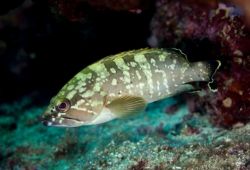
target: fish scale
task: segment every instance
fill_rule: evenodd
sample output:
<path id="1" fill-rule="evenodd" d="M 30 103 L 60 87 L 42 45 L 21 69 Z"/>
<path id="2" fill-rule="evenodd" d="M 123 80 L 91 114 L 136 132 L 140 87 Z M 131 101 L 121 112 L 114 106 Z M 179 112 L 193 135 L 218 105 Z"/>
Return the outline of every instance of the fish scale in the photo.
<path id="1" fill-rule="evenodd" d="M 201 62 L 189 63 L 186 56 L 180 50 L 174 49 L 161 49 L 154 48 L 150 49 L 141 49 L 124 52 L 106 57 L 87 67 L 81 71 L 67 83 L 51 101 L 44 115 L 44 121 L 46 125 L 68 127 L 73 127 L 85 125 L 90 125 L 103 123 L 111 120 L 117 118 L 129 116 L 143 111 L 148 103 L 172 96 L 182 92 L 196 90 L 192 83 L 202 81 L 210 82 L 213 75 L 220 66 L 220 61 Z M 67 106 L 67 108 L 62 108 L 62 106 Z"/>

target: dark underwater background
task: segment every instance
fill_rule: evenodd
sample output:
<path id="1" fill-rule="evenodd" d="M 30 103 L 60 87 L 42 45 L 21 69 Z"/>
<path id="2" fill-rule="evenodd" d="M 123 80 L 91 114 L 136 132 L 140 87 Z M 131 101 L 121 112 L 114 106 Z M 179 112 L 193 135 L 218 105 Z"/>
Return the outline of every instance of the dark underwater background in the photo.
<path id="1" fill-rule="evenodd" d="M 0 7 L 0 154 L 0 170 L 80 169 L 143 170 L 176 170 L 181 169 L 194 170 L 222 170 L 226 169 L 239 170 L 250 170 L 250 14 L 250 3 L 246 0 L 95 0 L 11 0 L 0 0 Z M 128 119 L 116 120 L 96 126 L 87 126 L 76 128 L 60 128 L 43 126 L 40 121 L 40 117 L 51 99 L 69 79 L 86 66 L 108 55 L 115 54 L 124 51 L 148 47 L 169 48 L 179 48 L 187 55 L 190 62 L 202 60 L 221 59 L 222 65 L 214 77 L 214 86 L 219 90 L 212 92 L 206 88 L 196 93 L 180 95 L 150 104 L 144 113 Z"/>

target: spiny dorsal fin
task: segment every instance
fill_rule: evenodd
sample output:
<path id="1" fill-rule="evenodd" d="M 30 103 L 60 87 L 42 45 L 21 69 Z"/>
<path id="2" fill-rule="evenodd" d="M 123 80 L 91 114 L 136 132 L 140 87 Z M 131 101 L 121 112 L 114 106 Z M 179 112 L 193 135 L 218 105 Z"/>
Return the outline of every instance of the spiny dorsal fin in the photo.
<path id="1" fill-rule="evenodd" d="M 126 95 L 128 96 L 125 96 L 119 97 L 115 99 L 109 104 L 106 107 L 110 109 L 112 113 L 118 116 L 119 117 L 124 117 L 132 115 L 138 113 L 142 112 L 145 108 L 146 106 L 146 102 L 142 97 L 132 96 Z"/>

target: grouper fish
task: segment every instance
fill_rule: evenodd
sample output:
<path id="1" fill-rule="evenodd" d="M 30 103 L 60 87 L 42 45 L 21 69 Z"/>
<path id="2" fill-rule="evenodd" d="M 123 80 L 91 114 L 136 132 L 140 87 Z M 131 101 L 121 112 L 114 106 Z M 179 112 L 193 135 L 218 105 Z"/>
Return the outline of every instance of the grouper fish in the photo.
<path id="1" fill-rule="evenodd" d="M 202 61 L 190 63 L 187 59 L 186 55 L 177 49 L 166 49 L 151 48 L 128 51 L 106 57 L 88 66 L 77 74 L 66 84 L 62 88 L 55 97 L 52 98 L 48 107 L 42 117 L 43 123 L 48 126 L 71 127 L 76 127 L 84 125 L 94 125 L 103 123 L 117 118 L 121 118 L 133 115 L 142 112 L 149 103 L 184 92 L 196 91 L 196 87 L 191 84 L 194 82 L 211 82 L 214 74 L 220 65 L 220 61 Z"/>

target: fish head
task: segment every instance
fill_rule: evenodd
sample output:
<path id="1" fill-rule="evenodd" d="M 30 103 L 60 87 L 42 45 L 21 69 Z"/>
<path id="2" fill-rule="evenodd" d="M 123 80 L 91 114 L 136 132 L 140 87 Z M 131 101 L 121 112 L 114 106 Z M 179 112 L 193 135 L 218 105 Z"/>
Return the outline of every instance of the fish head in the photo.
<path id="1" fill-rule="evenodd" d="M 48 126 L 67 127 L 76 127 L 84 125 L 89 125 L 92 120 L 95 119 L 96 115 L 90 108 L 84 107 L 84 105 L 79 105 L 79 101 L 83 101 L 83 99 L 80 99 L 76 100 L 75 97 L 69 98 L 66 97 L 61 95 L 58 95 L 51 99 L 50 103 L 43 115 L 42 117 L 42 121 L 44 125 Z"/>

